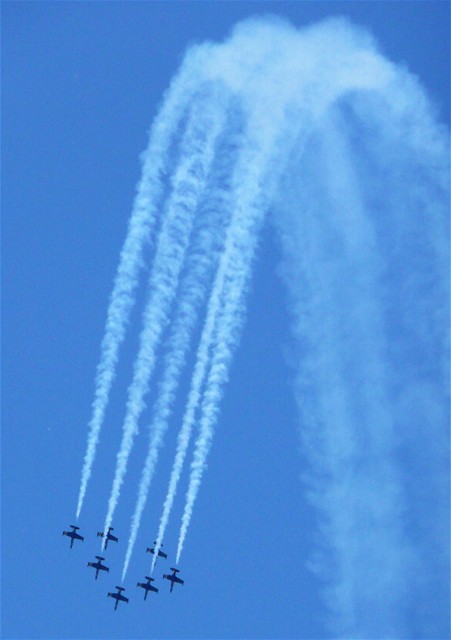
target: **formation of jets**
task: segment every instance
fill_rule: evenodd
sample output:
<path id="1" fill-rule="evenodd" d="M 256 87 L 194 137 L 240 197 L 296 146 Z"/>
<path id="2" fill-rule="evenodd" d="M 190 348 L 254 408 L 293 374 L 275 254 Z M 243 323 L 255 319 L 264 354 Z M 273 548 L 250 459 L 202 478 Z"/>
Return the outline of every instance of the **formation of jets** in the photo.
<path id="1" fill-rule="evenodd" d="M 87 566 L 95 569 L 95 580 L 97 580 L 100 571 L 109 572 L 109 567 L 101 563 L 106 559 L 101 556 L 95 556 L 96 561 L 87 563 Z M 156 580 L 149 576 L 145 576 L 146 582 L 138 582 L 137 587 L 144 589 L 144 601 L 149 593 L 152 592 L 158 593 L 158 588 L 150 584 Z M 130 600 L 121 593 L 126 589 L 120 586 L 116 586 L 117 592 L 107 592 L 107 597 L 112 597 L 115 601 L 114 611 L 120 602 L 128 603 Z M 184 584 L 184 580 L 178 577 L 179 569 L 175 568 L 171 568 L 172 574 L 163 574 L 163 578 L 171 582 L 170 591 L 172 594 L 174 584 Z M 63 534 L 71 539 L 70 548 L 72 549 L 75 540 L 84 541 L 84 537 L 78 533 L 79 527 L 74 525 L 70 525 L 71 531 L 63 531 Z M 104 538 L 104 549 L 107 549 L 108 542 L 118 542 L 118 537 L 112 534 L 113 528 L 110 526 L 107 532 L 98 532 L 96 536 Z M 167 559 L 168 555 L 159 548 L 156 553 L 156 546 L 146 548 L 146 552 L 156 554 L 157 558 Z"/>

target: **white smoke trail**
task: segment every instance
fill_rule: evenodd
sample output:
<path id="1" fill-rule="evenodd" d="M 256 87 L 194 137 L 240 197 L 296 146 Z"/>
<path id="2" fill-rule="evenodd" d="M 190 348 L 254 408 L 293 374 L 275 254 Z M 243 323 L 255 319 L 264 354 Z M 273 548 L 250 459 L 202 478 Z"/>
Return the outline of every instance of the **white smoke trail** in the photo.
<path id="1" fill-rule="evenodd" d="M 164 436 L 167 429 L 172 405 L 174 401 L 180 375 L 185 361 L 190 339 L 197 317 L 197 300 L 188 298 L 182 301 L 180 306 L 181 316 L 178 323 L 175 319 L 173 335 L 169 347 L 171 351 L 165 362 L 163 376 L 154 416 L 150 430 L 149 446 L 138 490 L 138 496 L 133 516 L 128 545 L 125 557 L 122 578 L 123 582 L 127 571 L 138 532 L 140 523 L 147 499 L 148 493 L 157 462 L 159 449 L 162 445 Z M 202 292 L 197 290 L 192 297 L 202 296 Z M 202 289 L 200 284 L 197 289 Z"/>
<path id="2" fill-rule="evenodd" d="M 334 52 L 331 74 L 340 89 L 316 83 L 316 91 L 311 91 L 312 77 L 321 70 L 318 64 L 306 72 L 298 61 L 293 70 L 293 63 L 297 58 L 293 51 L 301 49 L 301 61 L 304 53 L 299 45 L 297 34 L 284 26 L 281 30 L 275 29 L 271 23 L 251 21 L 238 29 L 229 42 L 210 52 L 208 73 L 219 78 L 238 95 L 247 113 L 249 138 L 244 146 L 242 161 L 237 167 L 234 197 L 237 207 L 210 300 L 205 324 L 196 358 L 196 364 L 182 426 L 178 436 L 177 449 L 157 536 L 156 552 L 161 543 L 169 518 L 190 439 L 196 410 L 201 396 L 201 391 L 205 378 L 216 319 L 221 306 L 224 283 L 230 265 L 235 258 L 234 247 L 246 231 L 247 220 L 253 220 L 238 207 L 250 207 L 256 217 L 262 220 L 266 208 L 255 206 L 262 194 L 268 199 L 269 188 L 260 183 L 271 179 L 266 170 L 270 159 L 277 174 L 277 159 L 284 156 L 282 152 L 274 159 L 276 138 L 282 148 L 297 134 L 296 127 L 301 126 L 309 130 L 311 123 L 341 91 L 347 75 L 339 68 L 345 54 Z M 368 82 L 365 72 L 356 71 L 346 59 L 346 72 L 352 71 L 354 84 L 366 86 Z M 288 114 L 302 124 L 294 125 L 288 136 L 282 127 Z M 365 56 L 366 66 L 375 66 L 375 61 L 369 56 Z M 360 60 L 357 55 L 357 61 L 352 61 L 355 66 Z M 155 554 L 152 565 L 152 570 L 156 560 Z M 292 80 L 298 74 L 297 83 Z"/>
<path id="3" fill-rule="evenodd" d="M 229 299 L 229 304 L 236 305 L 236 299 L 241 297 L 249 272 L 259 227 L 263 219 L 266 208 L 263 202 L 259 183 L 264 176 L 268 157 L 273 157 L 269 148 L 274 148 L 275 136 L 279 131 L 277 124 L 279 115 L 276 110 L 271 113 L 271 124 L 262 117 L 259 121 L 258 135 L 249 129 L 234 175 L 231 200 L 235 204 L 231 222 L 228 229 L 223 253 L 219 265 L 208 306 L 206 318 L 196 356 L 196 361 L 184 416 L 177 441 L 177 448 L 158 531 L 151 572 L 154 568 L 158 551 L 162 542 L 172 508 L 191 436 L 196 412 L 207 372 L 217 323 L 225 299 Z M 267 175 L 269 185 L 274 182 Z M 261 140 L 262 132 L 266 134 Z"/>
<path id="4" fill-rule="evenodd" d="M 443 203 L 447 201 L 446 154 L 443 135 L 431 118 L 431 109 L 414 80 L 379 56 L 368 36 L 336 22 L 337 30 L 322 26 L 305 36 L 303 62 L 308 61 L 302 104 L 294 104 L 294 115 L 308 117 L 310 111 L 318 126 L 315 143 L 325 150 L 314 175 L 310 175 L 311 148 L 306 156 L 297 148 L 302 173 L 292 166 L 289 175 L 298 181 L 293 194 L 282 232 L 292 264 L 302 264 L 305 289 L 300 295 L 298 273 L 288 281 L 295 299 L 304 302 L 296 311 L 296 333 L 311 343 L 313 355 L 304 356 L 303 375 L 311 377 L 307 401 L 304 382 L 299 384 L 298 401 L 306 424 L 311 425 L 302 438 L 317 474 L 309 477 L 311 499 L 325 517 L 324 530 L 336 554 L 332 584 L 326 601 L 335 614 L 335 630 L 347 637 L 391 637 L 406 633 L 411 615 L 406 591 L 426 596 L 432 585 L 423 574 L 435 575 L 423 563 L 421 586 L 408 586 L 418 564 L 401 516 L 407 505 L 399 459 L 395 461 L 397 430 L 406 421 L 391 397 L 401 381 L 411 403 L 414 390 L 421 388 L 421 415 L 441 441 L 445 420 L 443 380 L 449 379 L 447 365 L 443 370 L 440 349 L 446 343 L 444 311 L 448 292 L 442 287 L 447 269 Z M 438 277 L 425 291 L 402 275 L 405 302 L 400 304 L 396 286 L 391 304 L 404 316 L 398 331 L 409 335 L 407 353 L 414 347 L 422 364 L 428 362 L 429 382 L 424 386 L 424 374 L 406 376 L 404 362 L 399 362 L 400 334 L 387 332 L 386 326 L 400 324 L 383 307 L 388 288 L 382 275 L 387 229 L 381 230 L 379 220 L 385 205 L 386 191 L 377 210 L 369 209 L 358 187 L 358 171 L 342 134 L 348 123 L 337 116 L 339 99 L 363 118 L 366 136 L 377 123 L 387 148 L 376 169 L 383 177 L 395 157 L 393 189 L 395 203 L 386 221 L 394 233 L 401 233 L 396 242 L 410 250 L 411 238 L 426 239 L 426 248 L 419 243 L 407 258 L 420 283 L 430 271 Z M 238 286 L 235 309 L 229 292 L 223 294 L 225 308 L 216 323 L 210 367 L 177 553 L 179 560 L 211 442 L 222 390 L 239 328 L 240 299 Z M 442 579 L 434 622 L 424 615 L 417 621 L 424 637 L 437 637 L 443 632 L 447 590 Z M 423 506 L 440 518 L 446 513 L 444 459 L 428 446 L 429 458 L 442 481 L 434 483 L 439 507 L 434 509 L 422 499 Z M 450 566 L 442 536 L 422 533 L 438 550 L 427 554 L 440 576 L 440 566 Z M 292 42 L 285 42 L 287 57 L 281 56 L 280 75 L 290 78 L 290 60 L 297 60 Z M 426 269 L 420 273 L 414 262 L 420 256 Z M 398 173 L 405 164 L 407 174 L 400 185 Z M 399 257 L 395 254 L 392 271 L 399 272 Z M 345 502 L 353 490 L 356 495 L 352 506 Z M 256 43 L 265 39 L 256 31 L 252 34 Z M 377 149 L 382 140 L 375 137 L 370 140 Z M 270 87 L 268 65 L 263 72 Z M 420 422 L 408 411 L 410 423 Z M 405 202 L 415 204 L 408 213 Z M 335 48 L 329 59 L 327 47 Z M 353 153 L 362 161 L 358 147 Z M 292 219 L 293 213 L 299 214 L 299 222 Z M 270 98 L 264 103 L 271 112 Z M 247 181 L 244 176 L 240 199 Z M 301 321 L 300 307 L 307 316 Z M 423 187 L 416 184 L 421 175 Z M 426 416 L 428 406 L 433 417 Z"/>
<path id="5" fill-rule="evenodd" d="M 154 415 L 149 433 L 149 447 L 138 490 L 138 496 L 133 516 L 122 576 L 122 582 L 125 577 L 131 557 L 157 462 L 159 450 L 163 442 L 175 398 L 181 372 L 185 362 L 192 332 L 198 317 L 198 311 L 205 298 L 209 279 L 223 244 L 223 228 L 227 219 L 227 209 L 229 198 L 227 190 L 228 178 L 227 156 L 231 158 L 229 164 L 233 163 L 234 145 L 228 144 L 233 135 L 233 130 L 227 128 L 228 148 L 220 148 L 217 153 L 221 155 L 219 174 L 217 178 L 219 184 L 213 187 L 214 191 L 206 194 L 207 202 L 199 223 L 200 228 L 194 240 L 194 249 L 187 261 L 191 264 L 187 268 L 187 275 L 183 284 L 177 311 L 172 325 L 171 336 L 168 343 L 169 353 L 165 359 L 163 376 L 159 386 L 159 394 L 154 410 Z"/>
<path id="6" fill-rule="evenodd" d="M 168 151 L 175 131 L 195 87 L 193 79 L 192 69 L 196 64 L 196 57 L 188 56 L 187 60 L 171 84 L 160 112 L 154 122 L 150 134 L 148 147 L 143 155 L 143 169 L 128 227 L 127 236 L 123 246 L 108 309 L 105 333 L 101 346 L 101 357 L 97 368 L 95 396 L 92 407 L 92 415 L 90 420 L 86 451 L 83 464 L 76 516 L 79 517 L 82 507 L 96 454 L 97 447 L 117 363 L 119 348 L 124 338 L 126 328 L 134 302 L 139 272 L 142 265 L 143 248 L 155 224 L 163 188 L 161 177 L 166 168 Z"/>
<path id="7" fill-rule="evenodd" d="M 306 77 L 305 68 L 302 75 L 299 68 L 291 69 L 293 75 L 291 87 L 279 82 L 278 91 L 267 95 L 267 86 L 273 86 L 268 77 L 286 74 L 291 62 L 292 49 L 288 54 L 289 41 L 282 45 L 287 48 L 285 55 L 281 56 L 281 47 L 265 68 L 260 83 L 254 79 L 252 102 L 258 104 L 263 102 L 271 116 L 271 122 L 267 122 L 262 113 L 256 112 L 249 116 L 254 129 L 259 132 L 261 139 L 255 146 L 260 146 L 262 150 L 260 161 L 247 161 L 237 170 L 236 198 L 247 214 L 240 221 L 240 240 L 242 244 L 235 247 L 236 253 L 230 263 L 226 293 L 223 299 L 224 308 L 217 323 L 216 335 L 214 341 L 211 367 L 203 401 L 199 435 L 196 442 L 177 552 L 177 563 L 180 557 L 211 443 L 223 387 L 228 377 L 228 369 L 234 348 L 240 334 L 240 321 L 243 314 L 243 294 L 249 277 L 256 241 L 256 230 L 263 219 L 285 162 L 295 141 L 298 149 L 303 146 L 307 136 L 322 118 L 327 109 L 348 87 L 333 64 L 328 85 L 324 86 L 324 74 L 319 84 L 317 77 L 319 69 L 313 64 Z M 367 86 L 368 82 L 358 67 L 361 58 L 353 52 L 356 58 L 346 62 L 348 71 L 353 73 L 352 81 L 358 87 Z M 380 70 L 371 56 L 364 56 L 365 62 L 380 72 L 375 83 L 380 82 L 381 71 L 386 75 L 386 69 Z M 169 503 L 165 513 L 166 521 L 174 496 L 168 492 Z M 253 165 L 254 171 L 250 176 L 244 167 Z M 204 377 L 208 363 L 205 358 L 202 363 Z M 274 40 L 266 43 L 270 49 L 275 45 Z M 259 42 L 265 41 L 260 34 Z M 185 452 L 188 443 L 184 442 Z M 299 41 L 294 43 L 299 47 Z"/>
<path id="8" fill-rule="evenodd" d="M 217 320 L 219 327 L 215 333 L 213 351 L 202 404 L 199 434 L 196 440 L 185 507 L 176 555 L 176 564 L 178 564 L 200 484 L 205 466 L 205 462 L 212 442 L 214 425 L 216 421 L 224 386 L 227 382 L 229 368 L 234 349 L 239 338 L 244 310 L 243 295 L 245 285 L 250 273 L 250 264 L 242 265 L 235 263 L 234 268 L 242 268 L 238 279 L 234 281 L 233 285 L 224 296 L 225 301 L 225 308 Z M 249 236 L 245 252 L 241 252 L 241 256 L 246 256 L 246 261 L 251 262 L 254 251 L 255 239 L 255 234 Z M 204 367 L 204 375 L 209 362 L 205 360 Z"/>
<path id="9" fill-rule="evenodd" d="M 267 193 L 258 193 L 267 169 L 268 158 L 274 158 L 274 150 L 264 145 L 259 153 L 253 153 L 251 158 L 245 151 L 235 176 L 237 183 L 233 190 L 241 192 L 228 237 L 208 309 L 207 318 L 199 349 L 184 421 L 180 435 L 180 442 L 161 521 L 157 544 L 161 543 L 175 496 L 194 421 L 194 415 L 201 398 L 201 390 L 208 372 L 202 407 L 199 432 L 196 444 L 176 558 L 178 563 L 210 446 L 223 388 L 228 378 L 228 372 L 234 348 L 239 338 L 244 310 L 244 292 L 249 279 L 260 226 L 263 221 L 269 199 Z M 271 179 L 267 176 L 266 188 L 270 192 Z M 268 131 L 266 143 L 274 144 Z M 278 170 L 273 166 L 274 175 Z M 248 143 L 245 148 L 254 146 Z"/>
<path id="10" fill-rule="evenodd" d="M 218 294 L 211 312 L 213 318 L 206 336 L 206 348 L 198 353 L 197 364 L 201 373 L 198 378 L 193 376 L 193 404 L 196 408 L 200 401 L 202 385 L 208 372 L 202 404 L 199 431 L 196 441 L 176 557 L 176 564 L 179 561 L 211 444 L 216 420 L 233 353 L 239 339 L 245 308 L 244 302 L 257 243 L 259 229 L 263 221 L 284 164 L 280 157 L 288 154 L 287 141 L 283 133 L 283 122 L 274 117 L 276 112 L 272 111 L 273 132 L 268 126 L 265 131 L 265 139 L 246 146 L 259 148 L 261 152 L 251 158 L 245 153 L 235 175 L 236 183 L 233 191 L 240 194 L 239 205 L 221 266 L 223 270 L 218 272 L 217 287 Z M 168 493 L 166 517 L 162 522 L 161 542 L 175 495 L 176 485 L 173 485 L 173 494 Z M 291 126 L 292 139 L 299 139 L 299 127 Z M 184 457 L 189 443 L 188 438 L 182 442 Z M 175 473 L 180 477 L 181 470 L 174 464 Z M 195 416 L 191 412 L 191 426 Z M 252 172 L 246 171 L 246 167 L 252 167 Z M 180 464 L 184 463 L 181 455 Z"/>
<path id="11" fill-rule="evenodd" d="M 196 357 L 196 363 L 190 389 L 187 405 L 177 440 L 177 448 L 161 518 L 155 546 L 155 553 L 152 561 L 151 572 L 153 572 L 158 552 L 162 542 L 172 508 L 191 435 L 195 413 L 200 397 L 200 393 L 204 378 L 208 361 L 208 354 L 213 333 L 216 316 L 219 306 L 219 302 L 222 286 L 222 279 L 216 278 L 215 286 L 210 298 L 207 316 Z"/>
<path id="12" fill-rule="evenodd" d="M 111 525 L 113 516 L 118 500 L 134 438 L 137 432 L 139 416 L 144 408 L 144 397 L 148 390 L 149 380 L 155 364 L 157 348 L 170 311 L 189 240 L 196 210 L 213 160 L 216 141 L 222 126 L 224 97 L 221 91 L 210 91 L 206 107 L 203 98 L 192 110 L 182 144 L 182 159 L 173 181 L 173 189 L 164 221 L 158 240 L 158 245 L 150 280 L 150 296 L 144 313 L 139 352 L 134 367 L 134 376 L 128 392 L 127 410 L 123 428 L 123 435 L 118 454 L 116 468 L 105 523 L 105 531 Z"/>

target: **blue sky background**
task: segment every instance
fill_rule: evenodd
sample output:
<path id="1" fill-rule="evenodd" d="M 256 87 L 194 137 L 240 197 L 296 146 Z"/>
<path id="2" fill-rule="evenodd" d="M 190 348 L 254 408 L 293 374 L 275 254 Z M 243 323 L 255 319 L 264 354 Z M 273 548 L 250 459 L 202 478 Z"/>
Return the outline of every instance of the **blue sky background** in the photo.
<path id="1" fill-rule="evenodd" d="M 318 580 L 304 568 L 315 546 L 315 513 L 306 501 L 299 478 L 303 466 L 297 438 L 297 415 L 284 353 L 290 346 L 284 291 L 274 269 L 279 259 L 270 227 L 264 231 L 248 303 L 248 321 L 234 363 L 206 473 L 181 562 L 185 586 L 170 593 L 160 579 L 160 593 L 145 602 L 135 583 L 148 573 L 150 558 L 144 548 L 154 540 L 174 448 L 175 430 L 169 433 L 125 585 L 131 602 L 114 613 L 105 593 L 118 584 L 140 470 L 145 454 L 145 433 L 136 443 L 114 525 L 121 542 L 105 554 L 111 570 L 96 581 L 85 565 L 100 549 L 95 534 L 103 525 L 142 310 L 138 305 L 123 356 L 80 524 L 86 539 L 71 551 L 61 533 L 74 519 L 97 361 L 108 299 L 140 169 L 139 155 L 146 145 L 149 126 L 189 43 L 223 39 L 237 21 L 260 12 L 278 13 L 299 27 L 339 13 L 372 30 L 389 60 L 405 64 L 422 81 L 436 105 L 440 120 L 449 123 L 449 3 L 429 2 L 296 2 L 3 3 L 3 274 L 2 591 L 2 635 L 11 638 L 327 638 Z M 164 545 L 173 558 L 182 502 L 178 500 Z M 166 565 L 158 563 L 156 578 Z"/>

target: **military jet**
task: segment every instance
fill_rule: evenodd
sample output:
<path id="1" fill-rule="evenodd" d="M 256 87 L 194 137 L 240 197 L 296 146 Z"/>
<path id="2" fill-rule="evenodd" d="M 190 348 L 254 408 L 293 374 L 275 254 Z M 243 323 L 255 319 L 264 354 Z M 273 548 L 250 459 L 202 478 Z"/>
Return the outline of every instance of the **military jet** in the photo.
<path id="1" fill-rule="evenodd" d="M 63 531 L 62 534 L 71 538 L 70 548 L 72 548 L 75 539 L 79 540 L 84 541 L 84 537 L 75 532 L 79 529 L 79 527 L 74 525 L 69 525 L 72 529 L 72 531 Z"/>
<path id="2" fill-rule="evenodd" d="M 99 532 L 97 533 L 97 537 L 107 538 L 106 539 L 104 547 L 106 549 L 108 545 L 108 542 L 111 541 L 118 542 L 118 538 L 112 534 L 111 533 L 114 529 L 113 527 L 109 527 L 108 531 L 106 534 L 103 532 Z"/>
<path id="3" fill-rule="evenodd" d="M 127 603 L 130 601 L 127 597 L 123 596 L 121 592 L 125 590 L 123 587 L 117 586 L 116 587 L 117 591 L 119 592 L 115 593 L 108 592 L 107 597 L 111 597 L 115 599 L 116 600 L 114 610 L 116 610 L 118 605 L 119 601 L 123 601 Z"/>
<path id="4" fill-rule="evenodd" d="M 166 559 L 167 559 L 167 554 L 161 550 L 161 546 L 164 546 L 161 544 L 157 554 L 157 560 L 159 556 L 160 557 Z M 155 554 L 155 547 L 153 548 L 147 548 L 146 552 L 151 552 L 149 553 Z M 157 544 L 155 540 L 154 542 L 155 546 Z"/>
<path id="5" fill-rule="evenodd" d="M 142 583 L 138 582 L 136 587 L 142 587 L 145 591 L 144 600 L 146 600 L 148 593 L 151 591 L 158 593 L 158 588 L 154 587 L 149 583 L 155 580 L 155 579 L 148 576 L 144 576 L 147 581 L 146 583 Z"/>
<path id="6" fill-rule="evenodd" d="M 103 565 L 101 561 L 105 559 L 105 558 L 99 556 L 95 556 L 98 560 L 98 562 L 88 562 L 87 567 L 92 567 L 96 569 L 95 579 L 97 580 L 98 576 L 98 574 L 100 570 L 109 572 L 109 568 L 104 565 Z"/>
<path id="7" fill-rule="evenodd" d="M 165 574 L 164 573 L 163 578 L 168 580 L 171 581 L 171 585 L 170 592 L 172 592 L 174 584 L 178 583 L 182 585 L 184 584 L 184 580 L 183 580 L 176 576 L 176 575 L 180 570 L 173 568 L 169 569 L 174 573 L 170 574 Z"/>

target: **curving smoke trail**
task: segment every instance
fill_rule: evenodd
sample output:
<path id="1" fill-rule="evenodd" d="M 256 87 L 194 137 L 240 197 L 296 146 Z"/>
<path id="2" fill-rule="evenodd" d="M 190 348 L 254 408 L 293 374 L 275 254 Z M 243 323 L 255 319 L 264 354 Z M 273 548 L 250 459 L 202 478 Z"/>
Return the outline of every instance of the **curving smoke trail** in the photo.
<path id="1" fill-rule="evenodd" d="M 107 313 L 105 333 L 101 345 L 101 355 L 96 374 L 95 392 L 88 434 L 87 446 L 82 469 L 76 516 L 79 517 L 82 507 L 96 454 L 97 447 L 118 359 L 119 348 L 124 339 L 126 328 L 134 302 L 139 273 L 142 266 L 143 247 L 148 240 L 156 222 L 163 192 L 162 174 L 167 170 L 168 152 L 179 123 L 196 86 L 193 76 L 193 70 L 201 61 L 200 50 L 188 56 L 166 94 L 162 108 L 154 122 L 150 134 L 148 147 L 143 155 L 143 165 L 142 176 L 138 186 L 127 234 L 122 250 Z"/>
<path id="2" fill-rule="evenodd" d="M 322 56 L 305 68 L 306 54 L 319 47 L 322 34 L 309 34 L 305 41 L 286 27 L 277 28 L 270 22 L 249 23 L 238 29 L 230 41 L 210 53 L 208 72 L 219 78 L 239 96 L 247 117 L 247 137 L 237 166 L 232 192 L 235 207 L 224 250 L 208 306 L 207 315 L 196 357 L 196 363 L 184 417 L 177 441 L 177 449 L 157 536 L 156 552 L 162 542 L 176 494 L 210 360 L 215 330 L 226 340 L 227 365 L 221 363 L 222 383 L 226 380 L 233 342 L 239 333 L 240 301 L 249 275 L 258 228 L 263 220 L 274 188 L 294 141 L 305 138 L 334 101 L 347 91 L 382 86 L 391 76 L 391 70 L 368 48 L 349 47 L 348 43 L 338 42 L 342 50 L 334 48 L 334 54 L 326 65 Z M 215 391 L 207 389 L 208 418 L 203 419 L 190 481 L 181 535 L 184 539 L 213 433 L 213 427 L 220 395 L 215 370 L 212 374 Z M 236 301 L 229 314 L 220 314 L 227 298 Z M 243 56 L 235 55 L 241 51 L 249 53 L 243 65 Z M 226 327 L 216 327 L 218 315 Z M 341 23 L 334 23 L 334 29 L 340 31 Z M 368 68 L 374 72 L 368 79 Z M 156 554 L 153 559 L 152 571 L 156 560 Z"/>
<path id="3" fill-rule="evenodd" d="M 216 308 L 216 331 L 209 333 L 206 339 L 212 353 L 209 359 L 207 352 L 198 354 L 201 358 L 199 382 L 195 389 L 197 405 L 201 397 L 197 391 L 204 380 L 208 371 L 202 403 L 201 417 L 199 427 L 199 434 L 196 440 L 189 485 L 176 556 L 176 565 L 179 561 L 192 513 L 194 504 L 201 481 L 206 460 L 213 437 L 213 430 L 217 417 L 224 386 L 228 379 L 228 372 L 234 349 L 238 341 L 244 313 L 244 295 L 246 286 L 250 276 L 250 269 L 257 240 L 257 227 L 261 222 L 261 210 L 256 210 L 257 216 L 249 215 L 246 221 L 242 220 L 240 226 L 241 242 L 234 247 L 234 255 L 228 265 L 228 285 L 223 284 L 222 307 L 219 313 Z M 162 541 L 167 519 L 157 539 L 157 545 Z M 248 229 L 244 230 L 244 222 L 247 222 Z M 174 499 L 171 495 L 171 506 Z"/>
<path id="4" fill-rule="evenodd" d="M 294 304 L 294 335 L 311 346 L 299 365 L 296 393 L 305 429 L 301 436 L 312 469 L 304 477 L 325 531 L 324 563 L 312 565 L 331 586 L 324 593 L 335 631 L 344 636 L 383 637 L 404 634 L 408 628 L 420 629 L 421 637 L 438 637 L 447 626 L 443 615 L 448 609 L 446 580 L 440 567 L 449 566 L 446 531 L 431 534 L 423 525 L 417 502 L 439 523 L 447 512 L 445 468 L 448 364 L 442 365 L 447 343 L 447 255 L 446 204 L 449 187 L 447 179 L 446 137 L 434 121 L 426 97 L 413 78 L 381 57 L 370 38 L 338 21 L 304 32 L 297 41 L 276 28 L 271 31 L 262 79 L 275 91 L 263 101 L 271 114 L 281 99 L 285 101 L 286 125 L 296 143 L 268 150 L 268 163 L 279 155 L 290 162 L 278 198 L 278 225 L 285 249 L 287 281 Z M 222 283 L 220 310 L 210 303 L 205 343 L 200 349 L 158 538 L 160 544 L 173 501 L 207 370 L 200 422 L 177 552 L 179 560 L 211 443 L 220 400 L 242 321 L 243 300 L 255 239 L 251 234 L 233 265 L 245 256 L 250 262 L 228 289 Z M 409 472 L 396 450 L 400 437 L 415 458 L 433 465 L 438 477 L 429 483 L 429 504 L 417 483 L 407 481 Z M 423 533 L 423 554 L 434 569 L 418 561 L 418 542 L 411 541 L 403 513 L 407 510 Z M 250 23 L 231 40 L 240 51 L 240 36 L 251 35 L 256 46 L 265 43 L 265 25 Z M 426 602 L 435 575 L 438 587 L 433 619 L 414 608 L 416 599 Z M 247 201 L 248 174 L 242 172 L 237 202 L 254 205 L 263 216 L 266 208 L 257 203 L 257 189 Z M 277 81 L 271 82 L 271 65 L 279 66 L 279 75 L 300 89 L 297 95 L 284 93 Z M 241 92 L 253 92 L 251 104 L 262 103 L 257 74 Z M 414 445 L 407 425 L 414 425 L 422 446 Z M 391 195 L 386 194 L 387 163 L 391 164 Z M 309 130 L 307 137 L 295 129 L 300 118 Z M 427 443 L 426 426 L 442 446 Z M 403 271 L 397 251 L 401 251 L 409 269 Z M 423 578 L 413 586 L 410 578 L 420 572 Z M 413 358 L 418 362 L 412 370 L 404 364 Z M 350 506 L 346 499 L 353 491 L 356 496 Z M 394 282 L 386 281 L 388 268 Z"/>
<path id="5" fill-rule="evenodd" d="M 168 322 L 170 312 L 191 234 L 195 214 L 213 161 L 215 145 L 220 132 L 223 118 L 224 94 L 215 86 L 208 94 L 207 106 L 204 105 L 205 95 L 200 96 L 199 101 L 191 112 L 182 144 L 180 163 L 173 180 L 172 191 L 158 241 L 158 245 L 149 285 L 150 293 L 143 317 L 143 328 L 140 338 L 140 347 L 134 366 L 134 376 L 128 392 L 127 409 L 113 483 L 109 500 L 104 531 L 111 525 L 126 470 L 128 460 L 138 428 L 138 420 L 145 406 L 144 400 L 156 359 L 156 352 L 162 333 Z"/>
<path id="6" fill-rule="evenodd" d="M 233 352 L 239 337 L 244 309 L 244 295 L 250 275 L 259 229 L 273 197 L 273 193 L 293 148 L 301 152 L 306 141 L 338 98 L 350 91 L 383 87 L 391 75 L 390 70 L 370 49 L 355 47 L 337 49 L 333 62 L 326 64 L 321 56 L 307 69 L 299 62 L 297 66 L 292 63 L 293 51 L 297 51 L 299 61 L 319 45 L 313 36 L 304 40 L 291 37 L 292 32 L 275 29 L 265 33 L 268 23 L 250 24 L 253 28 L 261 31 L 259 37 L 266 63 L 263 72 L 254 76 L 252 85 L 245 81 L 241 87 L 242 99 L 252 105 L 248 112 L 249 128 L 253 133 L 244 148 L 242 163 L 237 166 L 234 188 L 234 198 L 241 210 L 237 215 L 236 225 L 231 234 L 231 241 L 218 274 L 219 286 L 214 288 L 207 318 L 205 344 L 200 346 L 184 422 L 180 434 L 176 457 L 160 524 L 157 546 L 161 543 L 175 496 L 194 421 L 195 411 L 200 401 L 202 385 L 209 370 L 202 406 L 199 433 L 197 437 L 177 550 L 177 563 L 181 553 L 213 437 L 214 427 Z M 239 49 L 248 34 L 245 27 L 242 32 L 238 31 L 233 44 Z M 374 73 L 370 81 L 364 72 L 370 66 Z M 333 24 L 338 33 L 344 25 L 338 22 Z M 268 85 L 278 87 L 268 95 Z M 257 107 L 265 104 L 265 113 Z"/>

